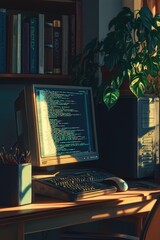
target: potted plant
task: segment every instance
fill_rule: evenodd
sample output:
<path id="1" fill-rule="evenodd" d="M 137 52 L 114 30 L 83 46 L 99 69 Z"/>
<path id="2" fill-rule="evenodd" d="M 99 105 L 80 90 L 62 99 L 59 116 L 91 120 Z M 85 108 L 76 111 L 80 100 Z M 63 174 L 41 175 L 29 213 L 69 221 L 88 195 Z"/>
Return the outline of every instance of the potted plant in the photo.
<path id="1" fill-rule="evenodd" d="M 125 7 L 120 11 L 118 15 L 111 20 L 108 27 L 110 31 L 103 40 L 99 41 L 94 39 L 86 45 L 83 51 L 77 55 L 73 66 L 75 74 L 74 83 L 77 84 L 87 86 L 91 86 L 96 97 L 99 102 L 103 101 L 109 109 L 117 102 L 121 93 L 120 89 L 126 82 L 130 90 L 137 98 L 147 93 L 152 92 L 157 95 L 159 94 L 160 61 L 160 14 L 158 14 L 153 17 L 152 13 L 146 5 L 138 11 L 134 12 L 129 9 L 130 8 Z M 103 81 L 99 82 L 99 70 L 102 70 L 108 73 L 103 75 Z M 100 64 L 98 55 L 101 55 L 102 60 Z"/>

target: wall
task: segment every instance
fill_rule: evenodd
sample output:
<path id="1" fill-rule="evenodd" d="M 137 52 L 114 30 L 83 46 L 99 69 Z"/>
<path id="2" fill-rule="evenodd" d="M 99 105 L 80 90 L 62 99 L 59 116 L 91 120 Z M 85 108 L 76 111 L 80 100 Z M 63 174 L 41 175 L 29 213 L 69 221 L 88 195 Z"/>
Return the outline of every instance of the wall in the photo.
<path id="1" fill-rule="evenodd" d="M 98 30 L 98 36 L 99 40 L 102 40 L 106 35 L 109 32 L 108 25 L 112 18 L 117 15 L 117 14 L 120 10 L 122 7 L 122 0 L 99 0 L 99 10 L 98 17 L 99 15 Z M 102 76 L 102 74 L 100 70 L 99 72 L 99 82 L 101 82 Z M 99 55 L 99 61 L 101 64 L 101 55 Z"/>
<path id="2" fill-rule="evenodd" d="M 83 0 L 83 8 L 82 27 L 83 31 L 82 40 L 82 45 L 84 46 L 92 39 L 98 36 L 98 27 L 99 29 L 97 18 L 98 20 L 99 14 L 99 0 Z"/>
<path id="3" fill-rule="evenodd" d="M 83 0 L 83 20 L 82 24 L 83 32 L 83 46 L 88 43 L 92 38 L 98 37 L 99 39 L 103 39 L 108 31 L 108 24 L 111 19 L 118 13 L 122 6 L 122 0 Z"/>
<path id="4" fill-rule="evenodd" d="M 103 39 L 108 31 L 108 24 L 113 17 L 117 15 L 117 14 L 120 10 L 122 7 L 122 0 L 99 0 L 99 24 L 98 22 L 99 28 L 99 39 Z"/>

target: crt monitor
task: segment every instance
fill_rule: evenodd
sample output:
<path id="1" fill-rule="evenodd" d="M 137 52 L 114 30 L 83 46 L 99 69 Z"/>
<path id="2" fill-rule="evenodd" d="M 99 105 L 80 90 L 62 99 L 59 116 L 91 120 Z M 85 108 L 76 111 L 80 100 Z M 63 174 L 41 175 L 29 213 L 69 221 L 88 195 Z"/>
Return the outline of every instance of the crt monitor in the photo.
<path id="1" fill-rule="evenodd" d="M 31 153 L 31 161 L 33 166 L 40 167 L 57 166 L 57 165 L 98 160 L 98 152 L 96 132 L 94 109 L 94 102 L 92 94 L 92 89 L 89 87 L 71 86 L 51 85 L 30 84 L 32 85 L 26 85 L 23 90 L 19 95 L 15 102 L 15 108 L 18 140 L 18 142 L 21 148 L 29 150 Z"/>

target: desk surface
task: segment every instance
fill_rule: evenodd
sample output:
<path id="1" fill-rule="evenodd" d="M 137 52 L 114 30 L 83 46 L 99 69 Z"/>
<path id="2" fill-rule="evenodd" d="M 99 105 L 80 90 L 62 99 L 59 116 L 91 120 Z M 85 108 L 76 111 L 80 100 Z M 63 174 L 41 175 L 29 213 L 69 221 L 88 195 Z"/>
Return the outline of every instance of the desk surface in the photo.
<path id="1" fill-rule="evenodd" d="M 35 201 L 31 204 L 26 205 L 22 206 L 12 207 L 0 207 L 0 233 L 1 239 L 14 240 L 25 240 L 25 234 L 49 230 L 52 229 L 62 228 L 68 226 L 101 220 L 106 219 L 134 215 L 138 214 L 138 218 L 144 214 L 150 211 L 156 201 L 156 197 L 160 195 L 160 189 L 156 190 L 140 189 L 142 190 L 129 190 L 125 192 L 118 192 L 111 194 L 90 199 L 83 200 L 76 202 L 65 202 L 49 198 L 44 197 L 36 196 Z"/>
<path id="2" fill-rule="evenodd" d="M 129 190 L 125 192 L 118 192 L 111 194 L 90 199 L 83 200 L 76 202 L 65 202 L 49 198 L 44 197 L 36 196 L 35 201 L 31 204 L 15 207 L 0 207 L 0 227 L 3 227 L 5 225 L 19 223 L 23 223 L 24 233 L 29 233 L 51 229 L 59 228 L 67 226 L 105 219 L 137 214 L 149 212 L 155 202 L 156 197 L 160 194 L 160 189 L 158 190 Z"/>

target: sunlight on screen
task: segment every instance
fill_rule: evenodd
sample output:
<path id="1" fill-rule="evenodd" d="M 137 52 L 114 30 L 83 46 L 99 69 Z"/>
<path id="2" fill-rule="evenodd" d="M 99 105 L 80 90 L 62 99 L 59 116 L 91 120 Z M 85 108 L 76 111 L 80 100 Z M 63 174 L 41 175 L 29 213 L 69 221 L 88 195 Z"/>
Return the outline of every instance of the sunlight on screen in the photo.
<path id="1" fill-rule="evenodd" d="M 39 135 L 41 154 L 42 157 L 47 156 L 56 156 L 56 147 L 53 139 L 51 125 L 50 125 L 48 108 L 45 97 L 45 93 L 42 91 L 41 91 L 38 96 L 37 100 L 38 123 L 39 131 Z"/>

